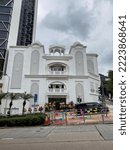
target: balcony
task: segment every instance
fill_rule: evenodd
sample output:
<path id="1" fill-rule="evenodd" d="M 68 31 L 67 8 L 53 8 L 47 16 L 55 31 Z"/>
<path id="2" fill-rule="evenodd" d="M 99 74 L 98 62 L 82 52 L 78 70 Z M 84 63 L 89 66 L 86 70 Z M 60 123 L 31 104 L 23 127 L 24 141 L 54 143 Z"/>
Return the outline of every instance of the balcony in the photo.
<path id="1" fill-rule="evenodd" d="M 66 75 L 68 73 L 65 71 L 49 71 L 49 75 Z"/>
<path id="2" fill-rule="evenodd" d="M 67 64 L 66 64 L 59 62 L 55 62 L 57 63 L 52 63 L 48 64 L 48 75 L 67 75 L 68 71 L 68 69 Z"/>
<path id="3" fill-rule="evenodd" d="M 47 92 L 52 93 L 67 93 L 67 90 L 66 89 L 58 88 L 49 88 L 49 91 Z"/>

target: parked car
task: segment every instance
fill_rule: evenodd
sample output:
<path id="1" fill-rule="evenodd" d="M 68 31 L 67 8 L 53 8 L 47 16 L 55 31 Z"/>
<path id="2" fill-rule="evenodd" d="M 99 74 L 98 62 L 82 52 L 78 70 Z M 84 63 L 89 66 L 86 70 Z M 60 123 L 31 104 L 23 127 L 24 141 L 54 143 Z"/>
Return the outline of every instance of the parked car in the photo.
<path id="1" fill-rule="evenodd" d="M 75 109 L 76 109 L 78 114 L 82 114 L 80 113 L 84 112 L 84 114 L 93 113 L 104 113 L 109 112 L 109 108 L 107 106 L 103 106 L 103 105 L 97 102 L 87 102 L 89 103 L 85 103 L 75 104 Z"/>

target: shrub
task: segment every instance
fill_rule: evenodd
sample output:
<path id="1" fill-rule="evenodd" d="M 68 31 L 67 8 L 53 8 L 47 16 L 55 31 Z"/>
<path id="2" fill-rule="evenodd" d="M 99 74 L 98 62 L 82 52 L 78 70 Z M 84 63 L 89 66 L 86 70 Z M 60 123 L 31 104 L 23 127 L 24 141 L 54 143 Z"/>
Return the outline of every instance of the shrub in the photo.
<path id="1" fill-rule="evenodd" d="M 41 112 L 43 111 L 43 107 L 41 105 L 38 110 Z"/>
<path id="2" fill-rule="evenodd" d="M 29 106 L 28 110 L 31 114 L 32 111 L 32 108 L 30 107 Z"/>
<path id="3" fill-rule="evenodd" d="M 3 126 L 13 127 L 14 126 L 29 126 L 42 125 L 44 123 L 45 115 L 46 114 L 39 113 L 37 114 L 29 114 L 22 116 L 16 116 L 6 117 L 0 118 L 0 124 L 1 128 Z"/>

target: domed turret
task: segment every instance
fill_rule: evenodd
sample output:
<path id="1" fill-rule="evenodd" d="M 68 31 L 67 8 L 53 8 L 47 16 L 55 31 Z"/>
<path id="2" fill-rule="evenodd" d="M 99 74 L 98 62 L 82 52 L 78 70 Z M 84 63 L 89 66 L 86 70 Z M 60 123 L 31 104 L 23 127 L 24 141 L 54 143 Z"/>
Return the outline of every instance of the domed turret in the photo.
<path id="1" fill-rule="evenodd" d="M 62 55 L 64 55 L 65 51 L 65 47 L 63 46 L 52 45 L 51 47 L 50 45 L 49 52 L 49 53 L 55 55 L 55 53 L 59 53 L 60 57 Z"/>
<path id="2" fill-rule="evenodd" d="M 85 46 L 79 42 L 78 41 L 74 42 L 74 43 L 70 48 L 70 52 L 68 53 L 71 53 L 72 49 L 78 48 L 82 49 L 81 48 L 85 49 L 84 48 L 86 49 L 87 46 Z"/>

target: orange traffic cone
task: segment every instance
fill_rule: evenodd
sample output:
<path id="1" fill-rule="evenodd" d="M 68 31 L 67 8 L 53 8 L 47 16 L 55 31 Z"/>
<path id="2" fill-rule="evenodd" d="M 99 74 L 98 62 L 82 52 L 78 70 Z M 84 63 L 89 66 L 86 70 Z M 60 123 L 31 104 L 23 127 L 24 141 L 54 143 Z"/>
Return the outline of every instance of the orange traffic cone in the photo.
<path id="1" fill-rule="evenodd" d="M 45 115 L 45 119 L 44 124 L 46 126 L 50 125 L 50 117 L 47 116 L 49 115 Z"/>

